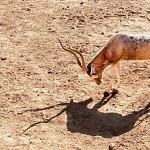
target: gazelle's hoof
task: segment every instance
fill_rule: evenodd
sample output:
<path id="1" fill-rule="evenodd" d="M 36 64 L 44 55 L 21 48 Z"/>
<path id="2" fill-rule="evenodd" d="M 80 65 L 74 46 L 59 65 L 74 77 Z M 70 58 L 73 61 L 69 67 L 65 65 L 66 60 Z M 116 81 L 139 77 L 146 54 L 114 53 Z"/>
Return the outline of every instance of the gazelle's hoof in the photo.
<path id="1" fill-rule="evenodd" d="M 111 95 L 115 95 L 118 94 L 119 91 L 116 89 L 112 89 L 108 91 L 104 91 L 103 95 L 105 96 L 103 97 L 108 97 L 111 93 Z"/>
<path id="2" fill-rule="evenodd" d="M 119 93 L 120 92 L 116 89 L 112 89 L 112 94 L 114 94 L 114 95 Z"/>
<path id="3" fill-rule="evenodd" d="M 103 95 L 105 96 L 103 97 L 108 97 L 110 94 L 110 92 L 106 91 L 104 91 Z"/>
<path id="4" fill-rule="evenodd" d="M 150 103 L 145 107 L 146 108 L 150 108 Z"/>

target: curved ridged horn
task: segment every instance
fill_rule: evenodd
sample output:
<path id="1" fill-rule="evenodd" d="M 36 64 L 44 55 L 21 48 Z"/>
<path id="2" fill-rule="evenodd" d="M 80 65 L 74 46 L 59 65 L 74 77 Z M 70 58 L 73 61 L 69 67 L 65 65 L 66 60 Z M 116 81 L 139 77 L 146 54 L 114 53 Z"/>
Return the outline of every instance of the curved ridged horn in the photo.
<path id="1" fill-rule="evenodd" d="M 58 39 L 59 42 L 62 47 L 65 51 L 69 52 L 74 55 L 76 59 L 78 64 L 83 70 L 87 72 L 88 70 L 88 68 L 86 66 L 83 55 L 78 51 L 76 50 L 71 49 L 70 45 L 69 48 L 70 49 L 66 49 L 63 45 L 62 42 Z M 81 58 L 82 61 L 82 65 L 77 55 L 78 54 L 79 54 Z M 77 54 L 76 55 L 76 53 L 77 53 Z"/>

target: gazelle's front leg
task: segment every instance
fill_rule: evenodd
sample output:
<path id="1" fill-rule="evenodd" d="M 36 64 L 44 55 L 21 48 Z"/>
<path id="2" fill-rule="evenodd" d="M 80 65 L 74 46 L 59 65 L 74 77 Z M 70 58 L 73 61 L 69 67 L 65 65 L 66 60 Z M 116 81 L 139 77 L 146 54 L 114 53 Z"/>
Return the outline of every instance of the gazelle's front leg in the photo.
<path id="1" fill-rule="evenodd" d="M 111 94 L 112 95 L 114 95 L 118 93 L 118 90 L 113 89 L 112 87 L 115 75 L 116 73 L 117 75 L 117 83 L 118 85 L 116 86 L 120 86 L 120 64 L 112 64 L 110 70 L 110 78 L 109 87 L 109 91 L 105 91 L 104 94 L 105 97 L 107 97 Z"/>
<path id="2" fill-rule="evenodd" d="M 113 64 L 111 65 L 110 76 L 109 89 L 110 90 L 112 90 L 112 87 L 115 74 L 117 75 L 117 79 L 116 88 L 118 89 L 120 86 L 120 63 L 116 63 L 118 64 Z"/>
<path id="3" fill-rule="evenodd" d="M 112 64 L 110 70 L 110 78 L 109 87 L 109 91 L 113 90 L 112 89 L 113 82 L 116 70 L 116 64 Z"/>

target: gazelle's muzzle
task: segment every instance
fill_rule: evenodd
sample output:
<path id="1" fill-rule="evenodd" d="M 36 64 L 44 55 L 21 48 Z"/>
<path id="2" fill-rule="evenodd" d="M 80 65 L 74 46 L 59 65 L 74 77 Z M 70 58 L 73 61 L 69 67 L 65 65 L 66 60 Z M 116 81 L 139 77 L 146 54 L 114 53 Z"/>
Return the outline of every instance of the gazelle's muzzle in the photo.
<path id="1" fill-rule="evenodd" d="M 91 77 L 96 83 L 98 86 L 101 82 L 101 76 L 102 78 L 101 74 L 100 77 L 95 71 L 95 67 L 92 67 L 91 65 L 90 70 L 90 75 Z"/>
<path id="2" fill-rule="evenodd" d="M 94 80 L 98 86 L 99 85 L 102 83 L 101 78 L 95 78 Z"/>

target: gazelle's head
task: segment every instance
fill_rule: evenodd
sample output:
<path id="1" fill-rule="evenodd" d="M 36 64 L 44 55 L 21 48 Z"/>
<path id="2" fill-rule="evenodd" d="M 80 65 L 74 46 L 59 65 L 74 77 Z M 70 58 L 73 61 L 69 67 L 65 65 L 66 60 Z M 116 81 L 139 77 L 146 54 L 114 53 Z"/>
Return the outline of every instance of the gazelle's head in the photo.
<path id="1" fill-rule="evenodd" d="M 88 72 L 88 74 L 96 83 L 98 85 L 102 83 L 102 72 L 109 64 L 109 63 L 105 58 L 101 52 L 100 54 L 96 55 L 99 57 L 95 57 L 87 66 L 88 70 L 87 74 Z"/>
<path id="2" fill-rule="evenodd" d="M 102 83 L 101 78 L 102 80 L 102 69 L 101 71 L 98 67 L 94 66 L 93 66 L 90 64 L 87 65 L 88 70 L 87 74 L 95 81 L 97 85 L 101 84 Z"/>
<path id="3" fill-rule="evenodd" d="M 99 57 L 95 57 L 91 62 L 92 63 L 89 63 L 86 67 L 85 61 L 83 56 L 79 51 L 71 49 L 70 45 L 68 49 L 65 48 L 59 39 L 58 40 L 63 49 L 68 52 L 74 55 L 76 59 L 79 66 L 93 79 L 94 79 L 94 80 L 98 86 L 101 82 L 102 75 L 102 71 L 109 65 L 106 62 L 105 58 L 102 56 L 100 56 L 101 61 L 100 59 L 99 61 Z M 80 62 L 78 55 L 81 57 L 82 62 Z M 103 55 L 102 53 L 101 55 Z"/>

